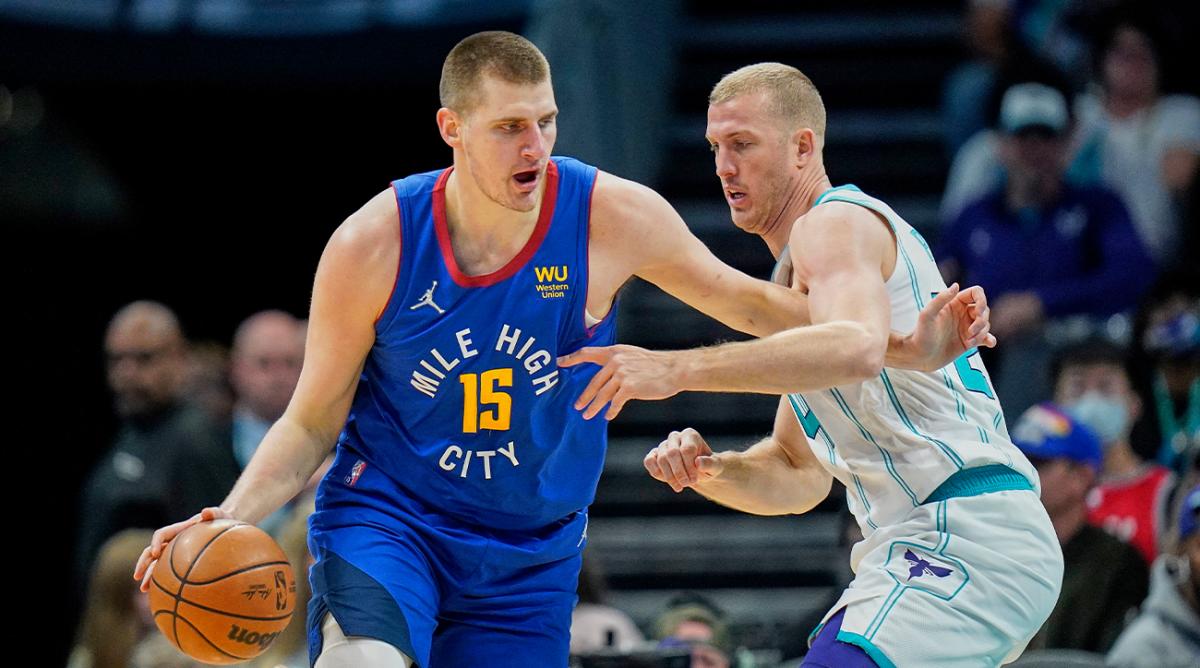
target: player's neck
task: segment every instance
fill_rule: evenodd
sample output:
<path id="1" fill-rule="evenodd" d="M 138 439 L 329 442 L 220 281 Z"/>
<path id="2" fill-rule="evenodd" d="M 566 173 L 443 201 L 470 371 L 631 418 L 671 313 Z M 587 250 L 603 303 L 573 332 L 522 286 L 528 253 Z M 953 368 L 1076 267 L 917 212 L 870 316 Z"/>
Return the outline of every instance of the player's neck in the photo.
<path id="1" fill-rule="evenodd" d="M 818 198 L 832 186 L 822 165 L 818 165 L 795 181 L 785 196 L 783 204 L 778 215 L 771 219 L 759 236 L 765 241 L 776 260 L 780 257 L 789 240 L 796 220 L 810 211 Z"/>
<path id="2" fill-rule="evenodd" d="M 449 175 L 445 190 L 446 223 L 455 257 L 460 269 L 469 274 L 488 273 L 505 265 L 525 246 L 538 221 L 545 184 L 540 184 L 536 207 L 527 212 L 517 211 L 498 204 L 481 191 L 469 177 L 461 176 L 457 169 Z"/>

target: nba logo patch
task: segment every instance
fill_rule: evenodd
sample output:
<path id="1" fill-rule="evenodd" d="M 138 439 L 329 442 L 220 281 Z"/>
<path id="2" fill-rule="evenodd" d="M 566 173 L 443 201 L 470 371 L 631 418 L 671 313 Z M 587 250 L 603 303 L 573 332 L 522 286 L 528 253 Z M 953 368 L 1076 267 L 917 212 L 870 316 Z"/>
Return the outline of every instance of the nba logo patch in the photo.
<path id="1" fill-rule="evenodd" d="M 352 487 L 355 486 L 366 466 L 366 462 L 360 459 L 353 466 L 349 475 L 345 477 L 344 481 L 347 485 Z"/>
<path id="2" fill-rule="evenodd" d="M 952 599 L 970 578 L 962 562 L 942 553 L 931 551 L 929 548 L 905 541 L 899 541 L 891 545 L 888 562 L 885 567 L 889 575 L 900 585 L 922 590 L 945 600 Z"/>

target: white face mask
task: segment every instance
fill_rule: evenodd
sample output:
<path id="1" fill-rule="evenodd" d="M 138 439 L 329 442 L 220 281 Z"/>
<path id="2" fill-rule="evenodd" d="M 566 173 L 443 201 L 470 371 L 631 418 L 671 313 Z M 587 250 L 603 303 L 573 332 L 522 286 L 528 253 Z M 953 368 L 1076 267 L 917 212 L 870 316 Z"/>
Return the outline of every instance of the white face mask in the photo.
<path id="1" fill-rule="evenodd" d="M 1089 391 L 1073 403 L 1066 407 L 1066 412 L 1089 429 L 1098 437 L 1105 448 L 1126 437 L 1129 425 L 1129 411 L 1124 401 L 1096 391 Z"/>

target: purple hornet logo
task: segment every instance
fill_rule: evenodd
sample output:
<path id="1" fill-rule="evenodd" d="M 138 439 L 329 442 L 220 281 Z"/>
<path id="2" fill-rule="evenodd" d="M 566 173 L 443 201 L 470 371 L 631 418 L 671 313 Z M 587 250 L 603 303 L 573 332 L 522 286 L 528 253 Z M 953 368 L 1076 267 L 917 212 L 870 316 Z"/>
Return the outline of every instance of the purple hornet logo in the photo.
<path id="1" fill-rule="evenodd" d="M 909 580 L 928 574 L 931 574 L 939 578 L 943 578 L 948 576 L 954 571 L 944 567 L 931 564 L 928 560 L 919 557 L 911 550 L 906 550 L 904 556 L 911 564 L 909 571 Z"/>

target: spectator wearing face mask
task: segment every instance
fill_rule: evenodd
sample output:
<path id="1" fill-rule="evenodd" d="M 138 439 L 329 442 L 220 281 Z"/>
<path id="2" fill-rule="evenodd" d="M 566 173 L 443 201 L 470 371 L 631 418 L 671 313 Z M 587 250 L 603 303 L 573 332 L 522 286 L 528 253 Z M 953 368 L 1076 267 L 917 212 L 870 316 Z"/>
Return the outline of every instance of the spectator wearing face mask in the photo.
<path id="1" fill-rule="evenodd" d="M 1135 547 L 1148 563 L 1152 563 L 1158 554 L 1164 534 L 1168 500 L 1176 478 L 1168 468 L 1142 460 L 1130 444 L 1130 434 L 1143 409 L 1142 402 L 1134 390 L 1124 350 L 1104 341 L 1087 341 L 1065 350 L 1055 365 L 1055 402 L 1098 437 L 1103 451 L 1103 464 L 1099 482 L 1088 497 L 1088 521 Z"/>

